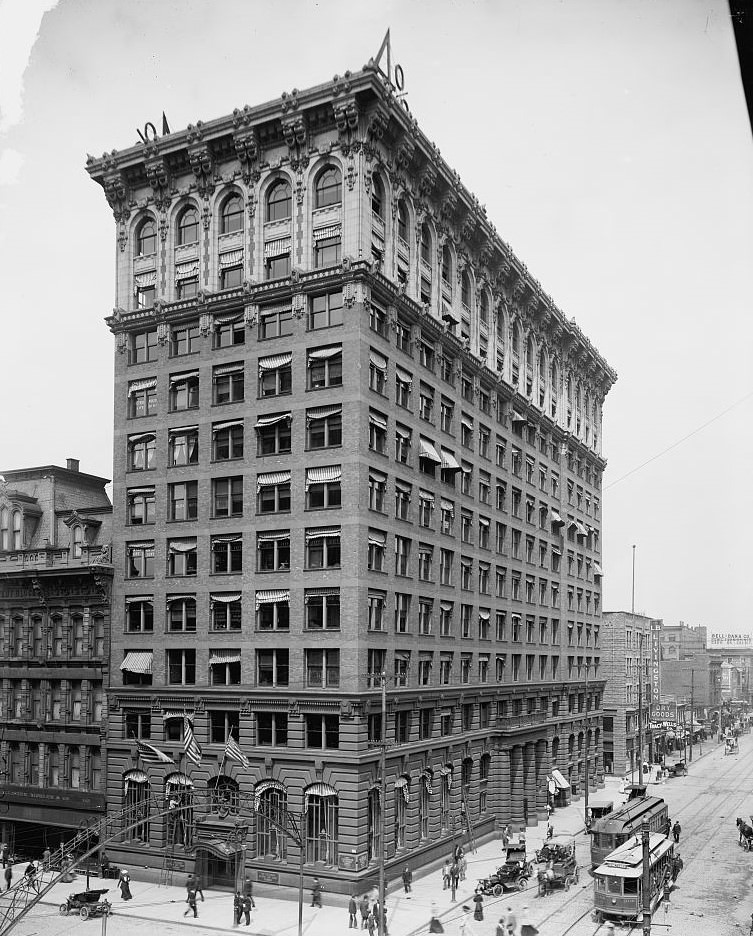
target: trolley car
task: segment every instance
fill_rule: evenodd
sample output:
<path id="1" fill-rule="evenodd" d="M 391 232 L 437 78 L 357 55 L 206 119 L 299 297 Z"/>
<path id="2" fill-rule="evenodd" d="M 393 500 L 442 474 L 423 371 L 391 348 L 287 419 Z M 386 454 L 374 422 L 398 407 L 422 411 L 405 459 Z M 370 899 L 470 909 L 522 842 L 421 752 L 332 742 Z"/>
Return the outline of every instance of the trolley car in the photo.
<path id="1" fill-rule="evenodd" d="M 606 919 L 629 923 L 641 921 L 643 912 L 643 849 L 640 835 L 636 835 L 612 852 L 594 872 L 594 903 L 596 920 L 600 923 Z M 649 852 L 651 891 L 650 904 L 652 913 L 664 896 L 665 888 L 673 879 L 676 873 L 673 842 L 660 833 L 651 833 L 649 839 Z"/>
<path id="2" fill-rule="evenodd" d="M 591 863 L 593 868 L 605 861 L 608 855 L 640 831 L 643 822 L 648 821 L 651 833 L 667 833 L 668 809 L 666 802 L 660 797 L 644 797 L 633 798 L 622 806 L 600 819 L 595 820 L 591 827 Z"/>

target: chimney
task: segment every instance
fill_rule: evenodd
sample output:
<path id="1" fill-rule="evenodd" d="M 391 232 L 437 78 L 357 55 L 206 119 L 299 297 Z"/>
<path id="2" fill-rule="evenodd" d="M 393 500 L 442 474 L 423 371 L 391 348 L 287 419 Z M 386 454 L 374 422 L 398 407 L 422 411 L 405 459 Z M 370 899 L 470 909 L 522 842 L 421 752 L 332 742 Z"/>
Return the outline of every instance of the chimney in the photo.
<path id="1" fill-rule="evenodd" d="M 67 469 L 71 471 L 78 472 L 80 463 L 79 459 L 71 458 L 67 458 Z"/>

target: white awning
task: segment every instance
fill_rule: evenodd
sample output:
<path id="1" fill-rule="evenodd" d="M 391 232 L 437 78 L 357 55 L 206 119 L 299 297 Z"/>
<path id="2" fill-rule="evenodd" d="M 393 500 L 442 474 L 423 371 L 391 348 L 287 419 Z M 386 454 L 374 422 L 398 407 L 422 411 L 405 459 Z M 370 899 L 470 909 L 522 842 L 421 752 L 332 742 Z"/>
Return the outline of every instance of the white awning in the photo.
<path id="1" fill-rule="evenodd" d="M 314 530 L 307 531 L 305 535 L 306 543 L 322 539 L 339 539 L 341 535 L 341 527 L 330 527 L 328 528 L 321 528 Z"/>
<path id="2" fill-rule="evenodd" d="M 261 488 L 290 482 L 291 476 L 291 471 L 282 471 L 260 474 L 257 477 L 257 493 Z"/>
<path id="3" fill-rule="evenodd" d="M 157 276 L 156 270 L 148 271 L 149 272 L 138 273 L 134 275 L 134 287 L 137 289 L 145 288 L 156 284 Z"/>
<path id="4" fill-rule="evenodd" d="M 238 419 L 232 420 L 212 424 L 212 430 L 213 432 L 238 426 L 243 426 L 244 420 L 242 419 Z"/>
<path id="5" fill-rule="evenodd" d="M 319 782 L 311 785 L 304 790 L 304 811 L 308 809 L 309 797 L 314 796 L 325 798 L 337 798 L 338 795 L 336 790 L 328 784 Z"/>
<path id="6" fill-rule="evenodd" d="M 219 255 L 219 264 L 220 268 L 234 267 L 242 264 L 243 262 L 244 252 L 242 247 L 231 251 L 228 251 Z"/>
<path id="7" fill-rule="evenodd" d="M 234 314 L 226 316 L 215 316 L 213 320 L 213 325 L 214 327 L 231 324 L 236 324 L 243 321 L 243 313 L 238 314 Z"/>
<path id="8" fill-rule="evenodd" d="M 340 345 L 333 346 L 309 351 L 307 356 L 309 367 L 315 361 L 326 360 L 331 359 L 342 354 L 342 346 Z"/>
<path id="9" fill-rule="evenodd" d="M 152 389 L 156 388 L 157 379 L 155 377 L 134 381 L 129 384 L 128 391 L 129 396 L 136 392 L 146 389 Z"/>
<path id="10" fill-rule="evenodd" d="M 243 373 L 244 366 L 242 362 L 215 367 L 213 371 L 213 377 L 222 376 L 234 373 Z"/>
<path id="11" fill-rule="evenodd" d="M 418 493 L 419 499 L 434 506 L 435 503 L 435 496 L 433 493 L 420 489 Z"/>
<path id="12" fill-rule="evenodd" d="M 511 418 L 513 423 L 523 423 L 527 422 L 527 417 L 522 415 L 516 411 L 512 411 Z"/>
<path id="13" fill-rule="evenodd" d="M 370 530 L 368 536 L 368 541 L 369 545 L 376 546 L 382 548 L 386 545 L 386 534 L 379 531 Z"/>
<path id="14" fill-rule="evenodd" d="M 412 486 L 411 484 L 400 479 L 396 478 L 395 481 L 395 489 L 401 493 L 410 495 L 412 491 Z"/>
<path id="15" fill-rule="evenodd" d="M 242 600 L 242 592 L 235 592 L 233 593 L 221 593 L 223 594 L 213 593 L 210 594 L 210 603 L 216 603 L 229 604 Z"/>
<path id="16" fill-rule="evenodd" d="M 194 785 L 192 780 L 184 774 L 180 773 L 175 773 L 165 778 L 165 783 L 166 787 L 179 787 L 192 788 Z"/>
<path id="17" fill-rule="evenodd" d="M 442 469 L 450 471 L 457 471 L 462 468 L 451 451 L 442 447 L 441 449 Z"/>
<path id="18" fill-rule="evenodd" d="M 342 411 L 342 405 L 336 405 L 332 406 L 314 408 L 307 410 L 306 416 L 307 424 L 314 421 L 323 420 L 334 415 L 341 415 Z"/>
<path id="19" fill-rule="evenodd" d="M 552 525 L 564 525 L 564 521 L 561 517 L 559 513 L 553 507 L 551 510 L 551 521 Z"/>
<path id="20" fill-rule="evenodd" d="M 557 788 L 562 790 L 569 789 L 570 785 L 568 781 L 564 778 L 563 774 L 557 769 L 553 769 L 551 773 L 552 777 Z"/>
<path id="21" fill-rule="evenodd" d="M 177 601 L 194 600 L 196 596 L 193 594 L 181 594 L 177 595 L 170 595 L 166 596 L 166 604 L 169 605 L 173 602 Z"/>
<path id="22" fill-rule="evenodd" d="M 411 436 L 411 430 L 403 428 L 399 425 L 396 425 L 395 430 L 397 436 L 410 444 Z"/>
<path id="23" fill-rule="evenodd" d="M 152 440 L 156 439 L 156 432 L 148 432 L 142 434 L 129 436 L 127 441 L 129 446 L 143 441 Z"/>
<path id="24" fill-rule="evenodd" d="M 186 435 L 193 432 L 198 432 L 198 425 L 193 425 L 191 426 L 186 426 L 170 428 L 168 430 L 168 434 L 170 437 L 178 435 Z"/>
<path id="25" fill-rule="evenodd" d="M 224 536 L 212 536 L 212 545 L 213 547 L 218 544 L 231 543 L 239 542 L 243 539 L 241 534 L 229 534 Z"/>
<path id="26" fill-rule="evenodd" d="M 154 599 L 152 595 L 137 596 L 136 595 L 132 596 L 126 596 L 125 601 L 126 606 L 127 606 L 133 603 L 146 603 L 153 604 Z"/>
<path id="27" fill-rule="evenodd" d="M 261 604 L 289 603 L 290 595 L 290 590 L 261 590 L 256 592 L 256 605 L 257 611 Z"/>
<path id="28" fill-rule="evenodd" d="M 480 527 L 488 527 L 490 526 L 490 522 L 489 518 L 479 516 L 478 521 Z"/>
<path id="29" fill-rule="evenodd" d="M 315 241 L 336 237 L 339 237 L 341 233 L 341 227 L 339 223 L 337 224 L 332 224 L 318 228 L 313 230 L 313 237 Z"/>
<path id="30" fill-rule="evenodd" d="M 437 464 L 442 464 L 442 459 L 437 452 L 433 443 L 429 440 L 422 436 L 419 439 L 419 457 L 435 462 Z"/>
<path id="31" fill-rule="evenodd" d="M 376 426 L 386 431 L 387 427 L 387 419 L 376 413 L 372 411 L 369 411 L 369 423 Z"/>
<path id="32" fill-rule="evenodd" d="M 146 486 L 142 487 L 133 487 L 127 489 L 127 496 L 138 494 L 145 494 L 149 493 L 154 494 L 155 490 L 155 486 Z"/>
<path id="33" fill-rule="evenodd" d="M 153 651 L 141 651 L 139 652 L 131 651 L 126 653 L 124 660 L 120 665 L 120 670 L 140 674 L 152 675 Z"/>
<path id="34" fill-rule="evenodd" d="M 170 377 L 170 387 L 179 386 L 187 383 L 191 380 L 199 378 L 199 370 L 188 372 L 176 375 Z"/>
<path id="35" fill-rule="evenodd" d="M 473 427 L 473 420 L 469 417 L 462 415 L 461 418 L 461 423 L 463 426 L 473 432 L 474 425 Z"/>
<path id="36" fill-rule="evenodd" d="M 590 534 L 587 529 L 580 521 L 576 521 L 577 535 L 580 536 L 586 537 Z"/>
<path id="37" fill-rule="evenodd" d="M 276 370 L 282 367 L 290 365 L 292 361 L 292 352 L 288 352 L 258 359 L 258 367 L 260 372 Z"/>
<path id="38" fill-rule="evenodd" d="M 312 483 L 327 483 L 341 480 L 342 474 L 342 470 L 340 465 L 325 466 L 307 469 L 305 485 L 307 491 Z"/>
<path id="39" fill-rule="evenodd" d="M 455 507 L 453 502 L 441 499 L 441 510 L 448 512 L 454 517 Z"/>
<path id="40" fill-rule="evenodd" d="M 178 280 L 189 278 L 198 275 L 199 269 L 199 260 L 193 260 L 182 263 L 176 264 L 175 269 L 175 278 Z"/>
<path id="41" fill-rule="evenodd" d="M 210 652 L 209 661 L 209 665 L 220 665 L 232 663 L 237 663 L 241 662 L 241 654 L 239 650 L 215 650 Z"/>
<path id="42" fill-rule="evenodd" d="M 387 359 L 377 352 L 373 350 L 370 350 L 369 359 L 371 364 L 378 370 L 386 374 L 388 363 Z"/>
<path id="43" fill-rule="evenodd" d="M 395 370 L 395 374 L 397 381 L 411 388 L 413 381 L 411 374 L 396 365 Z"/>
<path id="44" fill-rule="evenodd" d="M 261 532 L 257 533 L 257 543 L 266 542 L 278 542 L 286 540 L 290 540 L 290 530 L 285 530 L 283 531 L 277 531 Z"/>
<path id="45" fill-rule="evenodd" d="M 129 783 L 144 784 L 149 782 L 147 774 L 141 770 L 128 770 L 123 776 L 125 787 L 127 792 Z"/>
<path id="46" fill-rule="evenodd" d="M 184 541 L 176 540 L 169 541 L 168 548 L 171 553 L 187 553 L 197 549 L 197 543 L 195 539 L 193 540 L 188 540 Z"/>
<path id="47" fill-rule="evenodd" d="M 266 779 L 257 783 L 254 787 L 254 809 L 257 813 L 260 808 L 260 801 L 262 794 L 269 790 L 273 790 L 281 792 L 281 793 L 285 791 L 283 784 L 276 780 L 270 779 Z"/>
<path id="48" fill-rule="evenodd" d="M 264 416 L 260 416 L 255 424 L 255 428 L 257 429 L 275 425 L 282 422 L 289 421 L 292 419 L 292 414 L 289 412 L 285 413 L 281 413 Z"/>
<path id="49" fill-rule="evenodd" d="M 306 589 L 304 603 L 308 604 L 311 598 L 322 597 L 338 597 L 339 599 L 340 592 L 339 588 L 318 588 Z"/>
<path id="50" fill-rule="evenodd" d="M 285 237 L 270 241 L 265 243 L 264 252 L 265 259 L 280 256 L 290 252 L 291 248 L 291 237 Z"/>
<path id="51" fill-rule="evenodd" d="M 479 612 L 479 619 L 484 622 L 490 621 L 490 611 L 482 609 Z"/>
<path id="52" fill-rule="evenodd" d="M 594 576 L 599 576 L 599 577 L 603 576 L 603 572 L 599 563 L 594 560 L 593 567 L 593 572 Z"/>

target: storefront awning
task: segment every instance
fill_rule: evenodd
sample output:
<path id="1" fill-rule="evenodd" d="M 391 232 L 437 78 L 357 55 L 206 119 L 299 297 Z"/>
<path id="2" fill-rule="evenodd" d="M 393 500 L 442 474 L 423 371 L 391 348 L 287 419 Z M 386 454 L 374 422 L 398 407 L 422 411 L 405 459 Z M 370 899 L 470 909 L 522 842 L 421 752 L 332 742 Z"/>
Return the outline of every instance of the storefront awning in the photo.
<path id="1" fill-rule="evenodd" d="M 555 784 L 558 789 L 563 790 L 570 789 L 570 785 L 568 781 L 564 778 L 563 774 L 557 769 L 552 769 L 552 779 L 554 780 Z"/>

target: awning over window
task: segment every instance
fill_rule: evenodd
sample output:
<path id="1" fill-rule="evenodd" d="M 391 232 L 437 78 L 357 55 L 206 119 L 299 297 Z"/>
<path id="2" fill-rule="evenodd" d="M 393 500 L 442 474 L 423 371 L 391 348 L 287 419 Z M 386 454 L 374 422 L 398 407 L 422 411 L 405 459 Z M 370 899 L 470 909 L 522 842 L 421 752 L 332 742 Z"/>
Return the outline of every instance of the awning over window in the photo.
<path id="1" fill-rule="evenodd" d="M 210 594 L 210 603 L 216 603 L 229 604 L 242 600 L 242 592 L 234 592 L 232 593 L 225 593 L 221 594 L 213 593 Z"/>
<path id="2" fill-rule="evenodd" d="M 527 422 L 527 417 L 515 411 L 511 412 L 511 419 L 513 423 L 523 423 Z"/>
<path id="3" fill-rule="evenodd" d="M 387 428 L 387 419 L 378 414 L 373 411 L 369 411 L 369 423 L 376 426 L 381 429 L 386 430 Z"/>
<path id="4" fill-rule="evenodd" d="M 442 447 L 441 449 L 442 469 L 450 471 L 457 471 L 462 468 L 451 451 Z"/>
<path id="5" fill-rule="evenodd" d="M 170 377 L 170 386 L 173 387 L 183 385 L 194 379 L 198 380 L 199 376 L 198 370 L 181 374 Z"/>
<path id="6" fill-rule="evenodd" d="M 435 462 L 437 464 L 442 464 L 442 459 L 439 455 L 433 443 L 422 435 L 419 439 L 419 457 Z"/>
<path id="7" fill-rule="evenodd" d="M 307 491 L 312 483 L 325 483 L 329 482 L 340 481 L 342 476 L 342 470 L 340 465 L 326 466 L 307 469 L 305 485 Z"/>
<path id="8" fill-rule="evenodd" d="M 551 773 L 552 777 L 557 788 L 562 790 L 569 789 L 570 785 L 569 783 L 558 769 L 553 769 Z"/>
<path id="9" fill-rule="evenodd" d="M 138 435 L 128 436 L 128 442 L 129 446 L 135 444 L 145 441 L 154 440 L 156 439 L 156 432 L 149 432 Z"/>
<path id="10" fill-rule="evenodd" d="M 371 364 L 378 370 L 383 373 L 386 373 L 388 364 L 387 359 L 377 352 L 373 350 L 370 350 L 369 359 Z"/>
<path id="11" fill-rule="evenodd" d="M 267 259 L 283 255 L 290 252 L 291 248 L 291 237 L 285 237 L 270 241 L 265 243 L 264 253 L 265 259 Z"/>
<path id="12" fill-rule="evenodd" d="M 136 652 L 132 651 L 127 653 L 123 661 L 120 665 L 120 670 L 133 673 L 149 675 L 152 675 L 153 651 L 144 651 Z"/>
<path id="13" fill-rule="evenodd" d="M 237 650 L 217 650 L 213 651 L 210 651 L 209 661 L 209 665 L 220 665 L 232 663 L 237 663 L 241 662 L 241 653 Z"/>
<path id="14" fill-rule="evenodd" d="M 215 432 L 221 430 L 227 429 L 238 426 L 243 426 L 244 422 L 243 419 L 238 419 L 232 420 L 212 424 L 212 431 Z"/>
<path id="15" fill-rule="evenodd" d="M 479 526 L 484 527 L 489 527 L 490 525 L 490 521 L 488 518 L 484 517 L 480 517 L 478 518 Z"/>
<path id="16" fill-rule="evenodd" d="M 433 493 L 423 490 L 419 490 L 418 495 L 419 499 L 429 504 L 434 505 L 435 503 L 435 497 Z"/>
<path id="17" fill-rule="evenodd" d="M 214 327 L 239 323 L 243 321 L 243 313 L 239 314 L 235 314 L 227 316 L 215 316 L 213 322 Z"/>
<path id="18" fill-rule="evenodd" d="M 342 411 L 342 405 L 334 405 L 336 406 L 322 407 L 309 409 L 306 414 L 307 424 L 314 421 L 323 420 L 334 415 L 341 415 Z"/>
<path id="19" fill-rule="evenodd" d="M 183 263 L 176 264 L 175 269 L 175 275 L 176 281 L 197 276 L 199 271 L 199 260 L 193 260 Z"/>
<path id="20" fill-rule="evenodd" d="M 564 525 L 565 521 L 561 518 L 560 514 L 556 510 L 552 508 L 551 511 L 551 521 L 552 525 Z"/>
<path id="21" fill-rule="evenodd" d="M 243 262 L 244 252 L 242 247 L 234 250 L 219 254 L 219 265 L 221 269 L 241 265 Z"/>
<path id="22" fill-rule="evenodd" d="M 397 424 L 395 428 L 396 436 L 409 443 L 411 439 L 411 431 L 403 428 L 398 425 Z"/>
<path id="23" fill-rule="evenodd" d="M 187 553 L 197 549 L 197 543 L 195 539 L 193 540 L 184 540 L 186 541 L 174 540 L 170 541 L 168 548 L 171 553 Z"/>
<path id="24" fill-rule="evenodd" d="M 133 603 L 140 603 L 145 602 L 151 604 L 153 603 L 153 595 L 147 595 L 145 596 L 126 596 L 125 601 L 126 606 L 127 606 Z"/>
<path id="25" fill-rule="evenodd" d="M 180 773 L 175 773 L 165 778 L 165 785 L 167 788 L 172 787 L 177 787 L 192 788 L 194 785 L 192 780 L 184 774 Z"/>
<path id="26" fill-rule="evenodd" d="M 340 538 L 341 532 L 340 527 L 331 527 L 329 528 L 322 528 L 306 532 L 305 538 L 307 543 L 318 540 Z"/>
<path id="27" fill-rule="evenodd" d="M 171 437 L 183 435 L 186 435 L 193 432 L 198 432 L 198 425 L 193 425 L 191 426 L 185 426 L 172 428 L 168 429 L 168 435 Z"/>
<path id="28" fill-rule="evenodd" d="M 410 495 L 412 490 L 412 486 L 408 483 L 396 478 L 395 481 L 395 489 L 402 494 Z"/>
<path id="29" fill-rule="evenodd" d="M 278 781 L 270 779 L 266 779 L 257 783 L 254 788 L 254 810 L 259 812 L 261 796 L 269 790 L 274 790 L 284 794 L 286 788 Z"/>
<path id="30" fill-rule="evenodd" d="M 378 531 L 374 531 L 370 530 L 368 536 L 368 544 L 374 546 L 384 548 L 386 544 L 386 534 Z"/>
<path id="31" fill-rule="evenodd" d="M 407 804 L 409 800 L 410 786 L 410 778 L 404 776 L 400 776 L 395 779 L 394 785 L 394 789 L 401 792 L 404 800 Z"/>
<path id="32" fill-rule="evenodd" d="M 490 619 L 490 611 L 483 609 L 479 611 L 479 620 L 483 622 L 488 622 Z"/>
<path id="33" fill-rule="evenodd" d="M 315 241 L 336 237 L 339 237 L 341 233 L 341 228 L 340 224 L 331 224 L 313 230 L 313 236 Z"/>
<path id="34" fill-rule="evenodd" d="M 275 414 L 264 416 L 260 416 L 255 424 L 255 429 L 263 428 L 292 420 L 292 414 L 288 412 L 286 413 Z"/>
<path id="35" fill-rule="evenodd" d="M 338 588 L 314 588 L 310 589 L 307 589 L 305 596 L 304 603 L 308 604 L 312 598 L 321 597 L 339 597 L 340 591 Z"/>
<path id="36" fill-rule="evenodd" d="M 127 792 L 129 783 L 136 784 L 148 784 L 148 775 L 143 771 L 134 769 L 126 772 L 123 776 L 124 783 L 126 792 Z"/>
<path id="37" fill-rule="evenodd" d="M 154 494 L 155 488 L 154 486 L 146 486 L 142 487 L 133 487 L 127 489 L 127 494 L 129 497 L 133 495 L 140 494 L 145 494 L 149 493 Z"/>
<path id="38" fill-rule="evenodd" d="M 222 376 L 235 373 L 243 373 L 244 366 L 243 363 L 237 363 L 215 367 L 213 371 L 213 377 Z"/>
<path id="39" fill-rule="evenodd" d="M 292 361 L 292 352 L 274 355 L 258 359 L 258 367 L 260 372 L 276 370 L 282 367 L 290 365 Z"/>
<path id="40" fill-rule="evenodd" d="M 155 377 L 134 381 L 129 384 L 128 391 L 129 396 L 136 392 L 146 389 L 152 389 L 156 388 L 157 379 Z"/>
<path id="41" fill-rule="evenodd" d="M 146 288 L 156 284 L 157 276 L 156 270 L 148 271 L 149 272 L 138 273 L 134 275 L 134 288 L 139 289 Z"/>
<path id="42" fill-rule="evenodd" d="M 412 387 L 413 379 L 409 373 L 398 366 L 396 366 L 395 370 L 395 374 L 397 381 L 409 387 Z"/>
<path id="43" fill-rule="evenodd" d="M 190 600 L 195 600 L 195 594 L 182 594 L 180 595 L 168 595 L 166 598 L 166 604 L 169 606 L 172 602 Z"/>
<path id="44" fill-rule="evenodd" d="M 424 784 L 427 793 L 431 795 L 433 793 L 433 789 L 432 785 L 433 781 L 433 772 L 431 768 L 425 768 L 421 774 L 421 778 Z"/>
<path id="45" fill-rule="evenodd" d="M 440 601 L 440 608 L 444 611 L 453 611 L 453 603 L 449 601 Z"/>
<path id="46" fill-rule="evenodd" d="M 186 717 L 193 718 L 193 711 L 186 711 L 182 709 L 180 710 L 165 710 L 162 715 L 163 722 L 164 721 L 175 718 L 182 718 Z"/>
<path id="47" fill-rule="evenodd" d="M 578 536 L 587 537 L 589 533 L 588 529 L 580 522 L 576 520 L 576 531 Z"/>
<path id="48" fill-rule="evenodd" d="M 304 790 L 304 812 L 308 807 L 309 800 L 311 796 L 315 796 L 323 798 L 338 798 L 337 792 L 334 788 L 327 784 L 321 783 L 314 783 Z"/>
<path id="49" fill-rule="evenodd" d="M 291 476 L 291 471 L 282 471 L 260 474 L 257 477 L 257 492 L 264 487 L 268 487 L 290 482 Z"/>
<path id="50" fill-rule="evenodd" d="M 442 317 L 443 321 L 451 322 L 457 324 L 459 320 L 453 311 L 447 306 L 443 306 Z"/>
<path id="51" fill-rule="evenodd" d="M 603 572 L 599 563 L 594 561 L 593 566 L 593 573 L 596 578 L 596 576 L 600 577 L 603 576 Z"/>
<path id="52" fill-rule="evenodd" d="M 243 539 L 241 534 L 230 534 L 225 536 L 212 536 L 212 545 L 213 547 L 218 544 L 232 543 L 239 542 Z"/>
<path id="53" fill-rule="evenodd" d="M 288 529 L 283 531 L 271 531 L 259 532 L 257 535 L 257 543 L 268 542 L 278 542 L 288 540 L 290 539 L 290 533 Z"/>
<path id="54" fill-rule="evenodd" d="M 331 359 L 342 354 L 342 346 L 340 345 L 333 346 L 309 351 L 307 356 L 309 366 L 311 366 L 313 362 Z"/>
<path id="55" fill-rule="evenodd" d="M 129 555 L 131 555 L 136 552 L 142 552 L 143 550 L 145 556 L 152 558 L 154 557 L 154 545 L 153 541 L 145 541 L 147 542 L 127 543 L 126 550 Z"/>
<path id="56" fill-rule="evenodd" d="M 290 590 L 261 590 L 256 592 L 256 605 L 257 611 L 261 604 L 285 603 L 289 603 L 290 595 Z"/>
<path id="57" fill-rule="evenodd" d="M 461 419 L 461 423 L 467 430 L 473 431 L 473 427 L 474 428 L 472 419 L 462 414 Z"/>
<path id="58" fill-rule="evenodd" d="M 454 504 L 453 502 L 445 500 L 446 499 L 441 499 L 441 510 L 448 512 L 453 516 L 455 511 Z"/>

